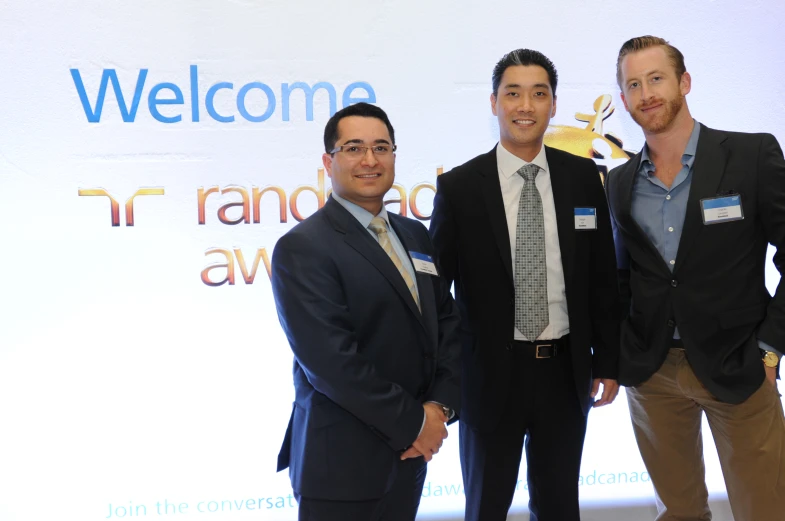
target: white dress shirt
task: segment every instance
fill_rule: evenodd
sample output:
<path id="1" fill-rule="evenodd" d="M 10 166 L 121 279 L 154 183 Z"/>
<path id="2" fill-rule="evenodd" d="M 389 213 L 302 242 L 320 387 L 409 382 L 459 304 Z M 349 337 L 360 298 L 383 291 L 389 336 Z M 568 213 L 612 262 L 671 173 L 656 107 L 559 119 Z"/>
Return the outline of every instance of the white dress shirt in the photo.
<path id="1" fill-rule="evenodd" d="M 556 213 L 549 170 L 544 147 L 540 151 L 531 163 L 535 164 L 541 168 L 535 179 L 535 185 L 541 197 L 543 207 L 545 248 L 547 271 L 547 284 L 549 323 L 537 339 L 530 340 L 542 340 L 557 339 L 569 333 L 569 322 L 564 277 L 557 225 Z M 511 153 L 499 143 L 496 150 L 499 177 L 510 239 L 513 271 L 515 266 L 516 232 L 520 194 L 525 184 L 524 178 L 516 173 L 520 168 L 529 163 Z M 514 327 L 514 339 L 519 340 L 529 340 L 518 329 Z"/>

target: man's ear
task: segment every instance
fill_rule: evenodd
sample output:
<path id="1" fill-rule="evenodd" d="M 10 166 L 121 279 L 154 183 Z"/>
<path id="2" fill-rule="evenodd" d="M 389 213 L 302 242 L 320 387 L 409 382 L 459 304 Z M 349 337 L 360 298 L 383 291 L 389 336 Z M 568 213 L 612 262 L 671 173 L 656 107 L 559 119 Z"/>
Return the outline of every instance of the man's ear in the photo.
<path id="1" fill-rule="evenodd" d="M 333 158 L 332 155 L 331 155 L 327 153 L 323 153 L 322 158 L 323 164 L 328 175 L 331 179 L 331 174 Z"/>

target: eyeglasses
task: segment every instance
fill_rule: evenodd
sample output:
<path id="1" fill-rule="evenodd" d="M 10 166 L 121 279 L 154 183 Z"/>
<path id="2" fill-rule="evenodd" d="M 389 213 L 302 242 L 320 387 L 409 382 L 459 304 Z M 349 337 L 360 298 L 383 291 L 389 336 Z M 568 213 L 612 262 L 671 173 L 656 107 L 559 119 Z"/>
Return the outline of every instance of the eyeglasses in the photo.
<path id="1" fill-rule="evenodd" d="M 396 151 L 398 146 L 394 145 L 384 144 L 376 144 L 371 146 L 355 144 L 347 144 L 338 146 L 329 152 L 330 156 L 338 152 L 342 152 L 352 159 L 360 159 L 366 155 L 367 150 L 371 150 L 374 156 L 379 157 L 385 157 Z"/>

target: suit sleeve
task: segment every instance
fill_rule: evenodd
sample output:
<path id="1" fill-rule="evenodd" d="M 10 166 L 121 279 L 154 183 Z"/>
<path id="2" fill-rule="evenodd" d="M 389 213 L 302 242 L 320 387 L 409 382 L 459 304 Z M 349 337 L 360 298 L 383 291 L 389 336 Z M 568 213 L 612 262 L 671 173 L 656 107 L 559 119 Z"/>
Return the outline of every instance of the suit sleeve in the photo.
<path id="1" fill-rule="evenodd" d="M 767 241 L 777 249 L 772 261 L 782 277 L 768 307 L 767 314 L 757 333 L 758 338 L 780 352 L 785 352 L 785 161 L 782 150 L 776 139 L 771 134 L 765 134 L 762 139 L 758 159 L 758 183 L 759 213 Z"/>
<path id="2" fill-rule="evenodd" d="M 595 163 L 591 162 L 587 166 L 587 189 L 595 202 L 597 213 L 597 228 L 592 245 L 590 272 L 592 278 L 589 284 L 590 310 L 592 326 L 592 378 L 617 379 L 618 369 L 620 334 L 618 279 L 614 242 L 607 201 Z"/>
<path id="3" fill-rule="evenodd" d="M 437 366 L 435 380 L 425 401 L 434 401 L 449 407 L 456 413 L 451 419 L 451 423 L 457 420 L 460 413 L 460 377 L 461 373 L 460 360 L 461 348 L 458 330 L 460 323 L 460 318 L 457 306 L 450 292 L 450 283 L 445 277 L 441 276 L 435 280 L 434 290 L 438 324 Z M 426 229 L 420 224 L 425 241 L 431 242 Z M 434 252 L 437 264 L 440 265 L 438 253 Z"/>
<path id="4" fill-rule="evenodd" d="M 429 231 L 435 251 L 442 277 L 447 280 L 448 289 L 456 279 L 458 265 L 458 230 L 447 192 L 443 176 L 438 176 L 437 181 L 437 190 L 434 198 L 433 209 Z"/>
<path id="5" fill-rule="evenodd" d="M 295 358 L 303 369 L 309 382 L 315 389 L 358 418 L 384 439 L 393 450 L 403 450 L 416 439 L 421 427 L 424 413 L 422 404 L 395 383 L 388 380 L 379 374 L 372 361 L 359 352 L 357 339 L 354 333 L 338 271 L 330 258 L 314 246 L 314 241 L 304 234 L 290 233 L 279 239 L 274 250 L 272 264 L 272 287 L 280 322 L 292 348 Z"/>

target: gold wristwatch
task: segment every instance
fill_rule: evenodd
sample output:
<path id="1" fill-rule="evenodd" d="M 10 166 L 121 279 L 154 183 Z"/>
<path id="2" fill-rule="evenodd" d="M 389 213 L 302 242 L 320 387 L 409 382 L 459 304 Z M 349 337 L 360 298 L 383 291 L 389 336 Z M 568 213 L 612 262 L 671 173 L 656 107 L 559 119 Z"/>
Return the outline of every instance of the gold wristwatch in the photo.
<path id="1" fill-rule="evenodd" d="M 773 352 L 769 351 L 765 351 L 762 359 L 765 366 L 771 368 L 776 367 L 779 363 L 779 356 Z"/>

